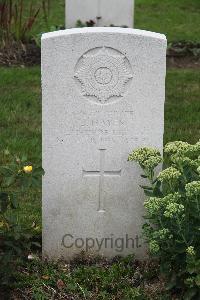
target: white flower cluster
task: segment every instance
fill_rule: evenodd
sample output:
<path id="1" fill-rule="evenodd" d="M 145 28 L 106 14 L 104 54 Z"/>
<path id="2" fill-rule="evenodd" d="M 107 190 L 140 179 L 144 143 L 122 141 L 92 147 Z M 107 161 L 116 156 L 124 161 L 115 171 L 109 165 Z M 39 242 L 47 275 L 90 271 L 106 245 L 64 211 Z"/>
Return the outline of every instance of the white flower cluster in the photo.
<path id="1" fill-rule="evenodd" d="M 181 175 L 180 170 L 179 172 L 176 168 L 172 167 L 168 167 L 170 168 L 167 168 L 159 173 L 158 178 L 158 180 L 162 182 L 167 181 L 165 182 L 170 181 L 177 181 Z"/>
<path id="2" fill-rule="evenodd" d="M 167 144 L 166 145 L 164 148 L 164 152 L 169 155 L 177 154 L 181 156 L 190 156 L 194 157 L 196 154 L 196 156 L 200 155 L 200 141 L 193 145 L 186 142 L 178 141 L 174 141 L 176 142 L 171 142 Z"/>
<path id="3" fill-rule="evenodd" d="M 186 253 L 191 256 L 194 256 L 196 253 L 193 246 L 190 246 L 186 249 Z"/>
<path id="4" fill-rule="evenodd" d="M 199 167 L 200 163 L 199 159 L 193 160 L 190 158 L 189 157 L 177 154 L 171 156 L 171 161 L 176 165 L 182 165 L 192 167 L 196 169 Z"/>
<path id="5" fill-rule="evenodd" d="M 157 165 L 158 167 L 158 164 L 162 162 L 162 158 L 158 156 L 156 157 L 151 157 L 146 160 L 143 162 L 143 166 L 148 169 L 154 169 Z"/>
<path id="6" fill-rule="evenodd" d="M 185 188 L 186 192 L 186 196 L 192 198 L 190 197 L 195 197 L 199 196 L 200 198 L 200 181 L 194 181 L 192 182 L 191 182 L 187 184 L 186 184 Z"/>
<path id="7" fill-rule="evenodd" d="M 162 206 L 164 201 L 162 200 L 165 198 L 151 197 L 149 199 L 144 202 L 144 206 L 147 210 L 150 215 L 152 215 L 158 213 Z"/>
<path id="8" fill-rule="evenodd" d="M 195 152 L 200 154 L 200 139 L 194 146 L 193 144 L 193 149 L 194 147 L 193 151 L 195 151 Z"/>
<path id="9" fill-rule="evenodd" d="M 155 254 L 159 252 L 160 248 L 159 244 L 154 240 L 151 240 L 149 243 L 149 249 L 152 254 Z"/>
<path id="10" fill-rule="evenodd" d="M 171 142 L 167 143 L 165 147 L 164 146 L 164 151 L 165 153 L 170 155 L 173 154 L 179 153 L 180 154 L 185 154 L 192 151 L 193 149 L 193 145 L 190 144 L 186 142 L 178 141 L 173 141 L 175 142 Z"/>
<path id="11" fill-rule="evenodd" d="M 159 213 L 165 210 L 168 204 L 172 203 L 176 203 L 180 201 L 181 196 L 179 193 L 175 193 L 173 194 L 169 194 L 166 196 L 162 198 L 156 197 L 151 197 L 144 202 L 144 206 L 147 210 L 150 215 L 154 215 Z"/>
<path id="12" fill-rule="evenodd" d="M 164 216 L 167 218 L 173 218 L 177 216 L 178 215 L 180 215 L 185 216 L 183 215 L 184 211 L 184 205 L 177 203 L 169 203 L 166 207 L 166 209 L 164 213 Z"/>
<path id="13" fill-rule="evenodd" d="M 169 229 L 165 228 L 161 229 L 157 231 L 154 231 L 153 234 L 153 239 L 157 240 L 159 239 L 161 240 L 172 239 L 173 237 L 170 233 Z"/>
<path id="14" fill-rule="evenodd" d="M 139 163 L 142 167 L 149 169 L 154 169 L 158 164 L 162 162 L 162 158 L 160 153 L 157 149 L 145 147 L 143 148 L 139 148 L 135 150 L 129 155 L 128 160 L 129 161 L 135 161 Z"/>

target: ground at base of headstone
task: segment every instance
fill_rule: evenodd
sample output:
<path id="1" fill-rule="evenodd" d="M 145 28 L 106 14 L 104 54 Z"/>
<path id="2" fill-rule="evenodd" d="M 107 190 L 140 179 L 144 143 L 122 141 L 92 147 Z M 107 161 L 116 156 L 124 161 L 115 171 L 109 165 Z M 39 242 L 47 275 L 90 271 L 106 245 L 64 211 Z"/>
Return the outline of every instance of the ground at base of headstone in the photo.
<path id="1" fill-rule="evenodd" d="M 177 57 L 179 56 L 167 56 L 167 68 L 170 69 L 168 68 L 189 69 L 200 69 L 200 58 L 192 56 L 186 55 L 188 56 Z"/>
<path id="2" fill-rule="evenodd" d="M 117 257 L 111 260 L 99 257 L 90 256 L 82 253 L 70 264 L 61 261 L 56 263 L 54 262 L 43 261 L 39 256 L 33 254 L 31 260 L 26 259 L 17 264 L 13 275 L 12 286 L 10 284 L 10 291 L 4 294 L 1 300 L 8 299 L 16 300 L 27 299 L 57 299 L 80 300 L 86 299 L 91 300 L 103 299 L 110 300 L 141 299 L 146 300 L 157 299 L 161 300 L 174 299 L 182 299 L 177 295 L 169 295 L 165 290 L 165 284 L 163 279 L 159 275 L 159 264 L 155 261 L 139 261 L 134 259 L 134 256 L 129 256 L 125 258 Z"/>

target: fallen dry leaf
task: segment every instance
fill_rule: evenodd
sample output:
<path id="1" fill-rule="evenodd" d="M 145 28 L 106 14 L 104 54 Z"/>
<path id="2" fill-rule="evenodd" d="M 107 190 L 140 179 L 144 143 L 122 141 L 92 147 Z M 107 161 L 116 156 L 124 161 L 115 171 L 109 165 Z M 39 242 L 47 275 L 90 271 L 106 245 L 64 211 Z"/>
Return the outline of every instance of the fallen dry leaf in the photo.
<path id="1" fill-rule="evenodd" d="M 63 281 L 60 279 L 57 281 L 57 285 L 58 289 L 63 289 L 65 285 Z"/>
<path id="2" fill-rule="evenodd" d="M 50 278 L 48 275 L 44 275 L 43 274 L 42 279 L 47 280 Z"/>

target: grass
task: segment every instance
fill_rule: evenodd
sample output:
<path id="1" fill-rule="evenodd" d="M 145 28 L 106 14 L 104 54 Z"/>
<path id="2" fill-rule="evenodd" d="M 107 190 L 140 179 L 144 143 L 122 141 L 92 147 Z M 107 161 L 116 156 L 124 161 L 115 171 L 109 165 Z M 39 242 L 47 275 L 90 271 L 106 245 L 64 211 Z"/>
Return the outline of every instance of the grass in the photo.
<path id="1" fill-rule="evenodd" d="M 81 300 L 128 300 L 132 299 L 137 300 L 168 300 L 172 299 L 169 293 L 164 290 L 164 281 L 159 279 L 159 267 L 157 263 L 153 262 L 139 262 L 134 259 L 134 256 L 129 256 L 125 258 L 116 257 L 112 260 L 107 260 L 100 257 L 89 257 L 83 253 L 72 262 L 74 263 L 68 264 L 61 261 L 57 262 L 42 261 L 37 255 L 30 261 L 24 259 L 13 262 L 13 274 L 14 278 L 10 285 L 11 289 L 0 294 L 4 299 L 26 299 L 39 300 L 58 299 Z M 182 298 L 176 298 L 177 300 Z"/>
<path id="2" fill-rule="evenodd" d="M 199 41 L 200 39 L 199 29 L 200 11 L 200 0 L 165 0 L 161 1 L 155 0 L 135 0 L 135 27 L 141 29 L 149 30 L 166 34 L 168 41 L 188 40 L 195 41 Z"/>
<path id="3" fill-rule="evenodd" d="M 165 143 L 169 141 L 180 140 L 187 141 L 191 143 L 197 142 L 200 138 L 200 103 L 199 99 L 200 91 L 200 74 L 199 70 L 178 70 L 174 69 L 167 72 L 166 90 L 165 118 L 165 130 L 164 139 Z"/>
<path id="4" fill-rule="evenodd" d="M 157 299 L 170 300 L 166 296 L 162 298 L 163 288 L 162 284 L 155 287 L 155 280 L 158 285 L 158 266 L 154 263 L 140 263 L 134 260 L 134 256 L 129 256 L 125 258 L 116 258 L 110 261 L 100 258 L 94 258 L 81 254 L 73 263 L 67 265 L 61 262 L 57 263 L 47 262 L 45 264 L 37 257 L 32 261 L 28 263 L 24 261 L 20 264 L 20 268 L 16 274 L 17 283 L 15 282 L 12 283 L 13 287 L 20 289 L 20 293 L 24 299 L 49 299 L 104 300 L 112 299 L 115 300 L 124 299 L 122 300 L 139 299 L 144 300 Z"/>
<path id="5" fill-rule="evenodd" d="M 25 68 L 0 68 L 0 80 L 1 84 L 0 91 L 0 101 L 1 105 L 0 112 L 0 151 L 7 149 L 13 154 L 21 157 L 23 154 L 27 154 L 28 159 L 34 164 L 41 164 L 41 155 L 42 151 L 41 146 L 41 96 L 40 69 L 37 67 L 29 69 Z M 28 198 L 24 199 L 19 212 L 17 209 L 18 218 L 21 222 L 30 226 L 34 222 L 40 225 L 40 233 L 41 231 L 41 193 L 40 191 L 36 193 L 31 193 Z M 0 164 L 4 162 L 0 157 Z"/>
<path id="6" fill-rule="evenodd" d="M 12 152 L 16 154 L 25 152 L 29 156 L 30 160 L 36 161 L 40 161 L 41 155 L 41 108 L 40 71 L 38 67 L 34 68 L 28 69 L 15 68 L 11 69 L 0 69 L 0 80 L 1 84 L 0 91 L 0 101 L 1 105 L 0 114 L 0 126 L 1 130 L 0 149 L 9 148 Z"/>

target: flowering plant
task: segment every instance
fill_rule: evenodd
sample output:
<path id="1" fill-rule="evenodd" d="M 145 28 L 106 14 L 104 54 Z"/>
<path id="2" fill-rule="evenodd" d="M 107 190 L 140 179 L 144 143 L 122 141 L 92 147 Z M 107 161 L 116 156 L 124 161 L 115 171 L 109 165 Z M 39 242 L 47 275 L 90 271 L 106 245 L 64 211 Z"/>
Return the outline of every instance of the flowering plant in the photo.
<path id="1" fill-rule="evenodd" d="M 36 242 L 32 242 L 32 238 L 31 229 L 21 225 L 15 212 L 19 207 L 22 196 L 26 195 L 26 192 L 35 187 L 40 187 L 40 179 L 42 174 L 44 173 L 42 168 L 35 166 L 33 167 L 31 163 L 27 163 L 26 155 L 21 158 L 10 155 L 9 151 L 5 150 L 1 156 L 2 160 L 8 162 L 4 165 L 0 165 L 0 262 L 1 266 L 0 271 L 0 276 L 3 278 L 2 281 L 7 280 L 11 276 L 13 262 L 16 260 L 16 256 L 19 257 L 27 254 L 27 252 L 34 243 L 37 247 Z"/>
<path id="2" fill-rule="evenodd" d="M 144 204 L 146 211 L 145 219 L 147 220 L 143 227 L 144 234 L 149 244 L 149 250 L 152 255 L 159 258 L 162 272 L 164 272 L 168 279 L 168 289 L 172 289 L 181 294 L 182 299 L 199 299 L 200 295 L 200 141 L 193 145 L 185 142 L 178 141 L 168 143 L 164 148 L 164 160 L 161 156 L 160 152 L 155 149 L 149 148 L 140 148 L 135 150 L 128 156 L 128 161 L 137 161 L 145 173 L 141 176 L 149 181 L 150 185 L 146 186 L 141 186 L 148 197 Z M 156 168 L 162 161 L 165 169 L 156 176 Z"/>

